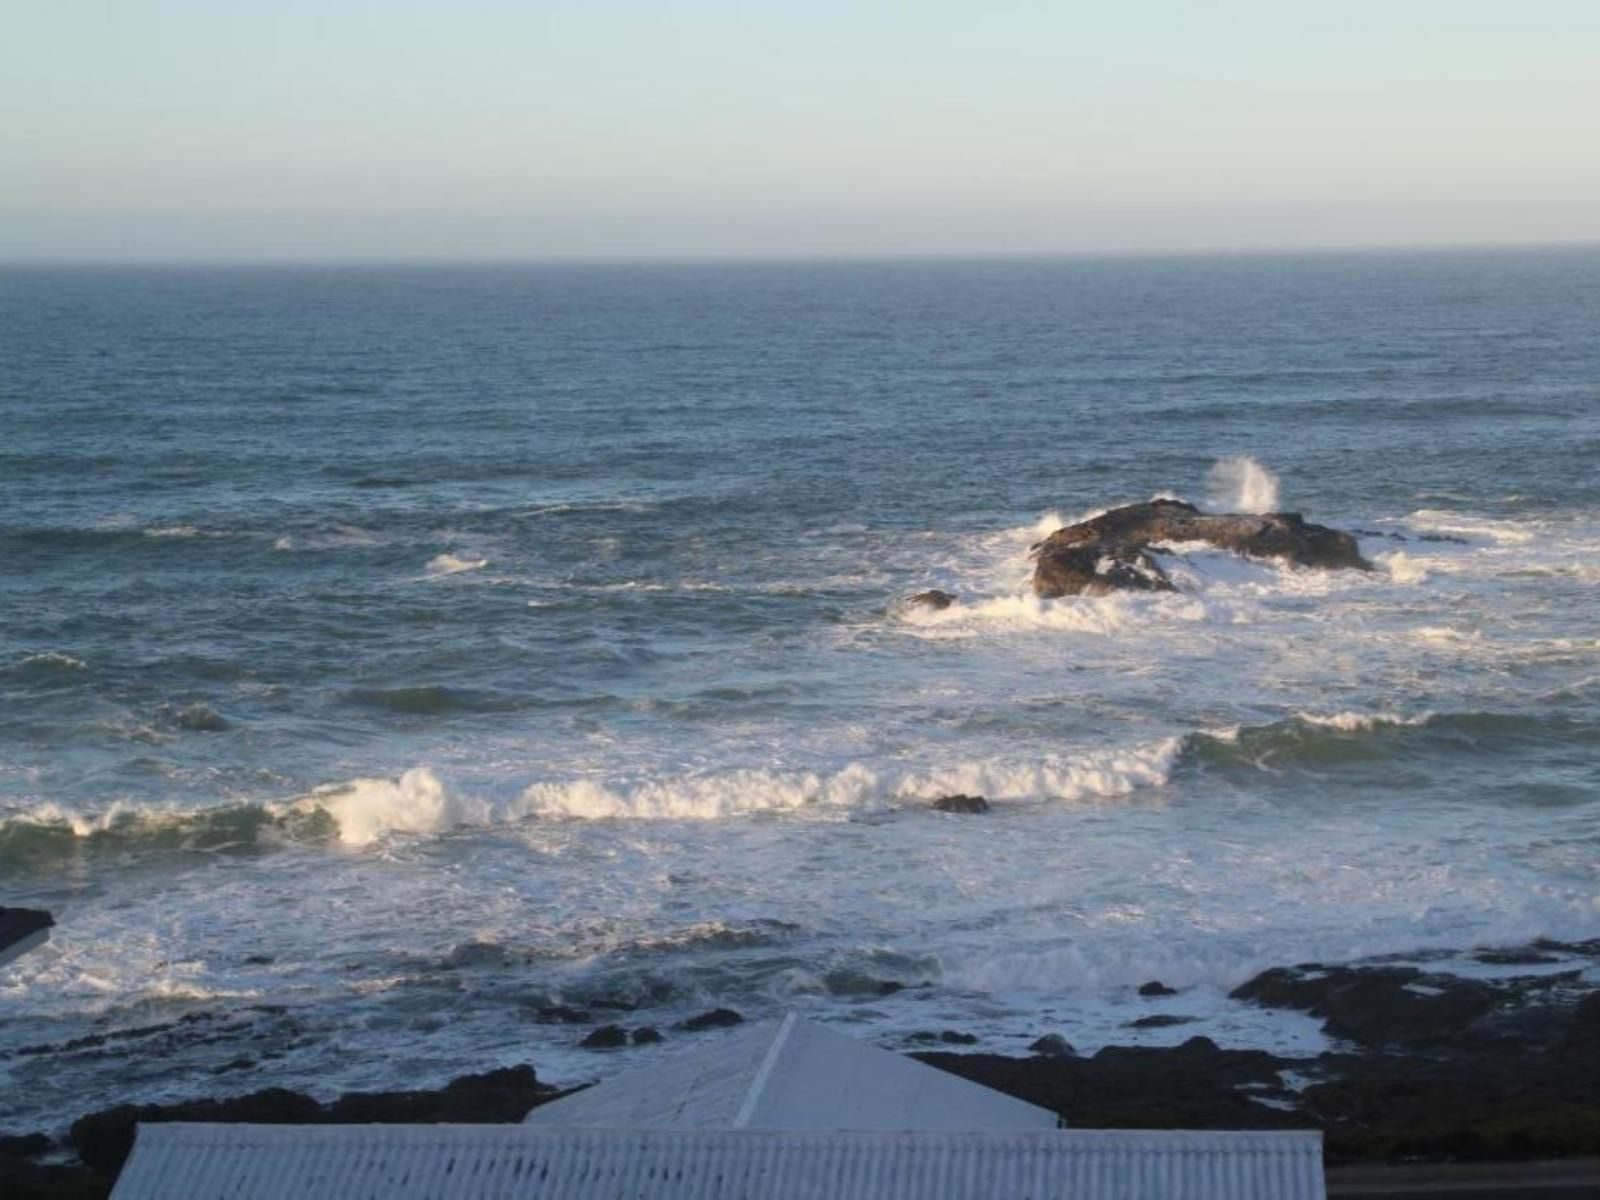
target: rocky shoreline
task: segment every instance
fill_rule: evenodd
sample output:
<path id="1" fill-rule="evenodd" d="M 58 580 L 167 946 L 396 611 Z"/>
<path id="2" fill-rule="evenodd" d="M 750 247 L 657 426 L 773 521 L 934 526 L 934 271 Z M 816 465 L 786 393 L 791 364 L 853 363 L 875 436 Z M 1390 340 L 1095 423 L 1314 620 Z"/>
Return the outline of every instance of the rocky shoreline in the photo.
<path id="1" fill-rule="evenodd" d="M 1322 1129 L 1328 1165 L 1419 1162 L 1459 1163 L 1600 1155 L 1600 939 L 1578 943 L 1542 942 L 1474 955 L 1484 978 L 1399 961 L 1340 966 L 1303 964 L 1264 971 L 1234 991 L 1233 998 L 1269 1009 L 1304 1012 L 1320 1020 L 1337 1048 L 1311 1058 L 1284 1058 L 1264 1051 L 1224 1049 L 1204 1036 L 1167 1048 L 1111 1046 L 1081 1057 L 1060 1035 L 1044 1032 L 1028 1058 L 932 1049 L 915 1053 L 925 1062 L 1056 1111 L 1073 1127 Z M 282 1123 L 515 1122 L 534 1106 L 566 1093 L 540 1081 L 532 1065 L 464 1076 L 437 1090 L 348 1094 L 326 1103 L 284 1088 L 162 1106 L 124 1105 L 81 1116 L 61 1144 L 45 1133 L 0 1136 L 0 1193 L 8 1197 L 102 1197 L 109 1193 L 140 1121 L 183 1120 Z M 738 1023 L 738 1014 L 722 1008 L 685 1027 L 697 1031 Z M 976 1040 L 955 1030 L 922 1039 L 950 1048 Z M 1181 992 L 1151 980 L 1140 992 L 1150 998 L 1181 996 Z"/>

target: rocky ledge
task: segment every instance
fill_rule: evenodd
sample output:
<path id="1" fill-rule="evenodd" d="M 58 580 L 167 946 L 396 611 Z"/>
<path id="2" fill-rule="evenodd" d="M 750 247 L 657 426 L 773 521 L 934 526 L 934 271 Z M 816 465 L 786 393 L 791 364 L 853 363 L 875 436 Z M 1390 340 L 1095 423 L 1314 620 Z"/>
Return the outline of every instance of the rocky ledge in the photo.
<path id="1" fill-rule="evenodd" d="M 917 1056 L 934 1065 L 1057 1111 L 1072 1127 L 1322 1129 L 1328 1163 L 1432 1161 L 1448 1162 L 1600 1155 L 1600 986 L 1596 986 L 1599 940 L 1573 945 L 1546 942 L 1512 951 L 1479 953 L 1478 961 L 1506 973 L 1488 979 L 1400 964 L 1274 968 L 1236 988 L 1233 998 L 1273 1009 L 1299 1010 L 1318 1018 L 1339 1047 L 1314 1058 L 1291 1059 L 1253 1050 L 1228 1050 L 1201 1036 L 1169 1048 L 1108 1047 L 1087 1058 L 1061 1052 L 1062 1045 L 1037 1046 L 1034 1058 L 928 1052 Z"/>
<path id="2" fill-rule="evenodd" d="M 1167 1048 L 1111 1046 L 1081 1057 L 1059 1032 L 1045 1031 L 1026 1058 L 954 1051 L 977 1040 L 960 1030 L 914 1035 L 910 1044 L 930 1046 L 915 1056 L 943 1069 L 1051 1109 L 1078 1128 L 1321 1129 L 1328 1163 L 1500 1161 L 1600 1154 L 1600 939 L 1582 943 L 1542 942 L 1509 950 L 1479 951 L 1468 965 L 1440 957 L 1434 966 L 1396 961 L 1337 966 L 1307 964 L 1264 971 L 1232 993 L 1241 1002 L 1320 1018 L 1336 1048 L 1313 1058 L 1288 1058 L 1257 1050 L 1225 1049 L 1203 1036 Z M 282 1123 L 519 1121 L 532 1107 L 566 1093 L 541 1083 L 530 1065 L 463 1077 L 436 1091 L 349 1094 L 327 1103 L 283 1088 L 163 1106 L 119 1106 L 77 1119 L 64 1147 L 44 1135 L 0 1137 L 0 1196 L 104 1197 L 131 1146 L 136 1122 L 169 1120 Z M 719 1009 L 683 1026 L 699 1029 L 738 1023 L 740 1014 Z M 1181 1006 L 1182 991 L 1151 980 L 1139 995 Z M 77 1162 L 42 1161 L 72 1152 Z"/>
<path id="3" fill-rule="evenodd" d="M 1116 591 L 1172 591 L 1177 589 L 1157 559 L 1158 547 L 1199 542 L 1242 555 L 1316 568 L 1371 570 L 1371 564 L 1360 554 L 1357 540 L 1349 533 L 1306 522 L 1299 513 L 1239 514 L 1207 514 L 1183 501 L 1160 499 L 1110 510 L 1089 520 L 1059 529 L 1033 548 L 1035 593 L 1045 598 L 1079 595 L 1101 595 Z"/>

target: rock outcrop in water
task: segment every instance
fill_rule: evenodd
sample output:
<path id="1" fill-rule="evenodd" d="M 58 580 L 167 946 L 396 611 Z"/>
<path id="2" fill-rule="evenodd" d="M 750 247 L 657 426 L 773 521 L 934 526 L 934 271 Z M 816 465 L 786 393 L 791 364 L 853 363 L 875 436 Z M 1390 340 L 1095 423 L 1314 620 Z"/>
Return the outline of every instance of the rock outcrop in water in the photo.
<path id="1" fill-rule="evenodd" d="M 1314 568 L 1371 570 L 1371 565 L 1360 553 L 1356 539 L 1348 533 L 1306 522 L 1299 513 L 1239 514 L 1206 514 L 1186 502 L 1162 499 L 1116 508 L 1091 519 L 1058 530 L 1033 548 L 1035 567 L 1033 585 L 1037 595 L 1047 598 L 1075 595 L 1101 595 L 1116 591 L 1172 591 L 1177 590 L 1156 557 L 1157 547 L 1183 543 L 1201 542 L 1248 557 L 1271 559 Z"/>

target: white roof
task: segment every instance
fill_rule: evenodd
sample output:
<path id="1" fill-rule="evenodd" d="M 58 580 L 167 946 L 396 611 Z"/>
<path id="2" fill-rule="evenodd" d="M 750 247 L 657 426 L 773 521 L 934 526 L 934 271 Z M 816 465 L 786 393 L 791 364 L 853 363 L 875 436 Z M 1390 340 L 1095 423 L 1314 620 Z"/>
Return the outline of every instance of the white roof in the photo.
<path id="1" fill-rule="evenodd" d="M 1059 1123 L 1055 1113 L 897 1054 L 789 1015 L 664 1058 L 572 1095 L 534 1108 L 525 1120 L 531 1126 L 700 1129 L 935 1130 L 1054 1129 Z"/>
<path id="2" fill-rule="evenodd" d="M 395 1200 L 465 1198 L 476 1200 L 993 1200 L 997 1197 L 1072 1200 L 1325 1200 L 1319 1133 L 1092 1131 L 874 1132 L 544 1129 L 526 1126 L 259 1126 L 173 1123 L 140 1126 L 135 1147 L 113 1192 L 113 1200 L 283 1200 Z"/>

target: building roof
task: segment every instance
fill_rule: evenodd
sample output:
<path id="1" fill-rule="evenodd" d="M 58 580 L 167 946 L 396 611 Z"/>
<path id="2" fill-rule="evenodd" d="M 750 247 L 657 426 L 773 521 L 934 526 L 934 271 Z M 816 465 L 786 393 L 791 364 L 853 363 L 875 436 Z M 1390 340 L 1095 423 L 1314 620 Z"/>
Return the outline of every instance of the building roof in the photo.
<path id="1" fill-rule="evenodd" d="M 1060 1123 L 1054 1113 L 899 1054 L 867 1044 L 791 1015 L 669 1056 L 532 1110 L 525 1122 L 532 1126 L 699 1129 L 936 1130 L 1053 1129 Z"/>
<path id="2" fill-rule="evenodd" d="M 540 1128 L 536 1126 L 268 1126 L 175 1124 L 140 1125 L 135 1147 L 113 1192 L 113 1200 L 148 1200 L 177 1196 L 192 1200 L 402 1200 L 455 1197 L 483 1200 L 751 1200 L 990 1200 L 998 1196 L 1050 1200 L 1325 1200 L 1319 1133 L 1153 1132 L 1058 1130 L 938 1132 Z"/>
<path id="3" fill-rule="evenodd" d="M 42 910 L 0 906 L 0 966 L 8 962 L 40 944 L 48 938 L 48 932 L 55 922 L 50 913 Z"/>

